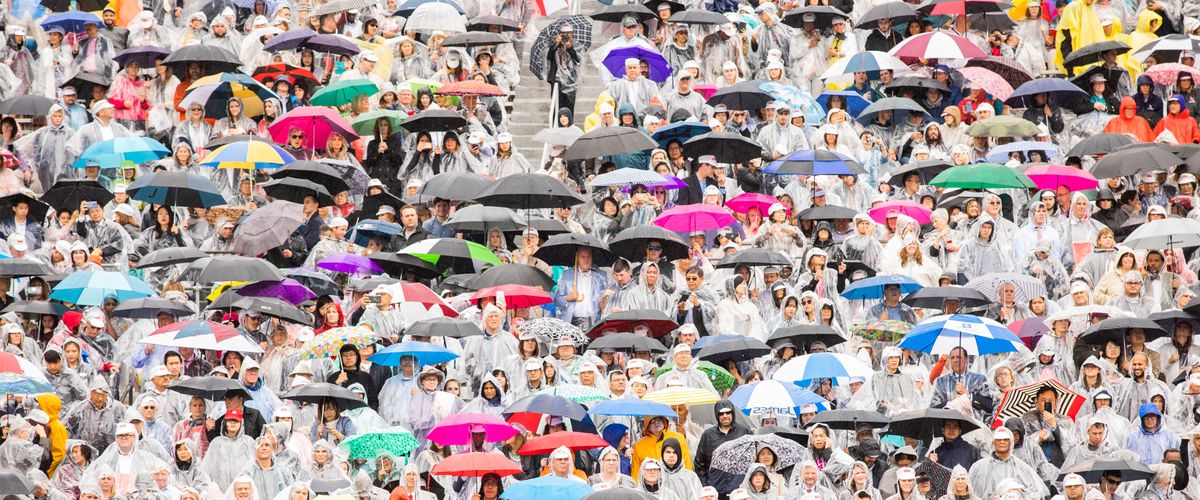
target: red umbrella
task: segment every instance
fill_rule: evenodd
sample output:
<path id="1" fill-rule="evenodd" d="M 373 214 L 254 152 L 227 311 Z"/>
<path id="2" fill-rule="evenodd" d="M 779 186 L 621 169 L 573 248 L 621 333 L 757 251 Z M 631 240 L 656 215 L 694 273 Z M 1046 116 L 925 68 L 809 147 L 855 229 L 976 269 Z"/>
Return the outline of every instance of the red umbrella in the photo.
<path id="1" fill-rule="evenodd" d="M 308 88 L 319 84 L 319 79 L 312 73 L 305 69 L 281 63 L 276 63 L 258 67 L 253 72 L 252 77 L 261 83 L 268 85 L 281 75 L 288 75 L 293 81 L 293 85 L 297 85 Z"/>
<path id="2" fill-rule="evenodd" d="M 430 473 L 434 475 L 444 475 L 466 477 L 480 477 L 489 473 L 494 473 L 502 477 L 513 475 L 522 472 L 520 466 L 498 452 L 471 452 L 453 454 L 434 465 Z"/>
<path id="3" fill-rule="evenodd" d="M 486 298 L 495 298 L 500 292 L 504 294 L 506 309 L 510 310 L 515 309 L 533 307 L 549 303 L 553 300 L 546 291 L 539 287 L 524 285 L 509 284 L 489 287 L 481 289 L 471 296 L 470 301 L 476 301 Z"/>
<path id="4" fill-rule="evenodd" d="M 334 133 L 340 134 L 350 143 L 360 138 L 352 126 L 333 109 L 327 107 L 307 106 L 294 109 L 278 119 L 268 127 L 274 141 L 281 144 L 286 143 L 288 139 L 288 135 L 292 128 L 297 128 L 305 133 L 303 146 L 310 149 L 323 149 L 329 136 Z"/>
<path id="5" fill-rule="evenodd" d="M 458 317 L 457 312 L 443 301 L 440 297 L 424 284 L 408 282 L 397 283 L 393 290 L 399 292 L 400 296 L 393 296 L 393 302 L 414 302 L 419 303 L 428 308 L 436 306 L 442 310 L 443 314 L 449 317 Z"/>
<path id="6" fill-rule="evenodd" d="M 565 431 L 557 432 L 530 439 L 519 451 L 520 455 L 524 456 L 548 454 L 559 447 L 564 446 L 573 451 L 587 450 L 609 446 L 599 435 L 587 433 Z"/>
<path id="7" fill-rule="evenodd" d="M 491 96 L 506 96 L 505 92 L 498 86 L 482 82 L 471 80 L 466 80 L 447 84 L 436 90 L 436 94 L 445 95 L 459 96 L 468 95 Z"/>

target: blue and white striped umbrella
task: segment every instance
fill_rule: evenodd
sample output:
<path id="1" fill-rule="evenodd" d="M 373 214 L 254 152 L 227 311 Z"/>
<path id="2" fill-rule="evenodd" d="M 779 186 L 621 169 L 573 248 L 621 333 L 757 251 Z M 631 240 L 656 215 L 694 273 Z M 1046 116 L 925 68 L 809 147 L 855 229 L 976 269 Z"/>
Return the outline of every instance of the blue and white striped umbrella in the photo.
<path id="1" fill-rule="evenodd" d="M 771 412 L 798 417 L 802 406 L 809 404 L 817 405 L 820 410 L 828 409 L 828 401 L 814 393 L 797 385 L 776 380 L 766 380 L 738 387 L 730 397 L 730 401 L 747 415 L 756 415 Z"/>
<path id="2" fill-rule="evenodd" d="M 854 377 L 870 378 L 874 372 L 871 366 L 853 356 L 831 353 L 816 353 L 796 357 L 788 361 L 775 372 L 771 379 L 786 382 L 793 382 L 804 386 L 813 380 L 823 378 L 848 379 Z"/>
<path id="3" fill-rule="evenodd" d="M 955 348 L 962 347 L 969 355 L 984 355 L 1018 351 L 1018 346 L 1024 344 L 1010 329 L 993 320 L 977 316 L 961 314 L 933 316 L 919 324 L 903 338 L 898 347 L 933 354 L 947 354 Z"/>
<path id="4" fill-rule="evenodd" d="M 854 282 L 843 291 L 842 297 L 850 300 L 869 299 L 878 299 L 884 296 L 884 288 L 890 285 L 898 285 L 902 294 L 911 293 L 924 287 L 911 277 L 897 274 L 898 275 L 881 275 Z"/>

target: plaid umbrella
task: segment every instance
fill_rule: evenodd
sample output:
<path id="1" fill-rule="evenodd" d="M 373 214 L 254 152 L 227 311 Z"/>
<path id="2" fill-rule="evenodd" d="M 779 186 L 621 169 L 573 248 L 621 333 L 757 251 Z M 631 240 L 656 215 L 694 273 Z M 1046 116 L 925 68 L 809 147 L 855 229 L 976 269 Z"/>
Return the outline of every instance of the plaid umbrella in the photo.
<path id="1" fill-rule="evenodd" d="M 522 323 L 520 330 L 525 333 L 533 334 L 549 343 L 555 343 L 562 339 L 569 339 L 577 346 L 584 346 L 590 341 L 580 328 L 562 320 L 547 317 L 534 319 Z"/>
<path id="2" fill-rule="evenodd" d="M 336 357 L 342 346 L 346 344 L 352 344 L 362 347 L 376 343 L 380 338 L 368 327 L 348 326 L 336 328 L 323 332 L 301 346 L 300 355 L 302 359 L 316 359 Z"/>
<path id="3" fill-rule="evenodd" d="M 689 405 L 694 404 L 700 404 L 715 403 L 721 398 L 717 393 L 703 389 L 690 388 L 681 386 L 674 386 L 648 393 L 642 398 L 645 400 L 665 404 L 671 406 L 685 404 Z"/>
<path id="4" fill-rule="evenodd" d="M 914 470 L 919 475 L 924 472 L 930 479 L 931 487 L 931 498 L 939 498 L 946 493 L 951 477 L 951 470 L 936 462 L 928 460 L 920 463 Z"/>
<path id="5" fill-rule="evenodd" d="M 1037 396 L 1038 392 L 1048 386 L 1056 392 L 1057 407 L 1053 408 L 1055 415 L 1065 415 L 1073 419 L 1086 401 L 1087 397 L 1074 393 L 1059 381 L 1052 378 L 1013 388 L 1004 393 L 998 407 L 996 415 L 992 423 L 993 428 L 1002 425 L 1008 419 L 1014 417 L 1021 418 L 1026 414 L 1036 410 Z"/>
<path id="6" fill-rule="evenodd" d="M 751 434 L 725 442 L 714 450 L 710 464 L 712 468 L 733 474 L 744 474 L 751 463 L 756 463 L 759 449 L 765 446 L 770 448 L 775 454 L 779 462 L 779 468 L 790 467 L 810 457 L 809 452 L 796 442 L 771 434 Z"/>
<path id="7" fill-rule="evenodd" d="M 587 53 L 591 46 L 592 40 L 592 26 L 591 21 L 588 17 L 578 14 L 565 17 L 550 24 L 539 33 L 531 46 L 529 68 L 532 73 L 545 81 L 547 54 L 553 45 L 555 36 L 559 33 L 560 27 L 564 24 L 569 24 L 574 28 L 573 42 L 575 47 L 581 55 Z"/>
<path id="8" fill-rule="evenodd" d="M 1045 285 L 1038 279 L 1017 273 L 1001 272 L 1002 273 L 989 273 L 970 281 L 966 286 L 982 293 L 994 302 L 998 302 L 1001 285 L 1006 282 L 1012 282 L 1016 288 L 1015 302 L 1026 303 L 1038 296 L 1046 296 Z"/>
<path id="9" fill-rule="evenodd" d="M 409 430 L 399 426 L 395 426 L 382 431 L 355 435 L 339 444 L 339 448 L 347 452 L 349 459 L 375 459 L 380 453 L 385 452 L 397 457 L 402 457 L 420 446 L 419 442 Z"/>

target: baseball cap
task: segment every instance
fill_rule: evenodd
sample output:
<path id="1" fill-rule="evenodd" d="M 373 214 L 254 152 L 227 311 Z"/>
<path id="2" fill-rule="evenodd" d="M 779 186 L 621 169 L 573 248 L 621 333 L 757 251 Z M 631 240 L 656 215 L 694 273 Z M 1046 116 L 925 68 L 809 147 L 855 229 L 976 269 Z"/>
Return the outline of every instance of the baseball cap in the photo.
<path id="1" fill-rule="evenodd" d="M 1085 486 L 1086 482 L 1083 477 L 1078 474 L 1071 473 L 1065 476 L 1063 480 L 1063 487 L 1080 486 Z"/>
<path id="2" fill-rule="evenodd" d="M 897 480 L 915 480 L 916 476 L 914 469 L 907 467 L 903 467 L 898 470 L 896 474 Z"/>
<path id="3" fill-rule="evenodd" d="M 1011 430 L 1006 427 L 1002 426 L 994 429 L 992 440 L 1013 440 L 1013 434 Z"/>
<path id="4" fill-rule="evenodd" d="M 569 449 L 565 446 L 560 446 L 553 451 L 550 455 L 550 459 L 571 459 L 571 453 Z"/>
<path id="5" fill-rule="evenodd" d="M 26 239 L 24 235 L 20 233 L 13 233 L 8 237 L 7 242 L 10 249 L 20 252 L 24 252 L 28 251 L 28 247 Z"/>
<path id="6" fill-rule="evenodd" d="M 377 62 L 379 61 L 378 57 L 373 51 L 367 51 L 362 53 L 360 57 L 363 61 Z"/>
<path id="7" fill-rule="evenodd" d="M 331 219 L 329 223 L 329 227 L 348 227 L 348 221 L 344 218 L 340 217 L 336 217 Z"/>
<path id="8" fill-rule="evenodd" d="M 625 16 L 621 22 L 622 27 L 635 27 L 639 24 L 636 17 L 632 16 Z"/>
<path id="9" fill-rule="evenodd" d="M 690 354 L 691 348 L 686 344 L 677 344 L 672 350 L 672 355 L 680 353 L 689 352 Z"/>
<path id="10" fill-rule="evenodd" d="M 151 377 L 149 378 L 154 378 L 162 376 L 170 376 L 169 370 L 163 365 L 159 365 L 154 368 L 151 372 Z"/>
<path id="11" fill-rule="evenodd" d="M 714 166 L 717 165 L 717 161 L 714 155 L 703 155 L 699 157 L 698 162 L 701 164 L 706 164 Z"/>
<path id="12" fill-rule="evenodd" d="M 132 434 L 136 434 L 136 427 L 132 423 L 124 422 L 118 424 L 115 431 L 114 435 L 118 436 L 123 435 Z"/>
<path id="13" fill-rule="evenodd" d="M 244 417 L 241 409 L 232 408 L 227 410 L 224 416 L 225 420 L 233 420 L 242 421 Z"/>

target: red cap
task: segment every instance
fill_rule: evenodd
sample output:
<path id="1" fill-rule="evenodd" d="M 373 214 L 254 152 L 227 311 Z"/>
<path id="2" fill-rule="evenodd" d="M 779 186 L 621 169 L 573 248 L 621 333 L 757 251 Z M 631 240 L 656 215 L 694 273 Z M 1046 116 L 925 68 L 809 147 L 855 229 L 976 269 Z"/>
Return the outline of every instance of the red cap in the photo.
<path id="1" fill-rule="evenodd" d="M 243 411 L 239 409 L 228 409 L 224 417 L 227 420 L 232 420 L 243 421 Z"/>
<path id="2" fill-rule="evenodd" d="M 83 319 L 83 313 L 76 311 L 68 311 L 62 315 L 62 321 L 70 330 L 75 331 Z"/>

